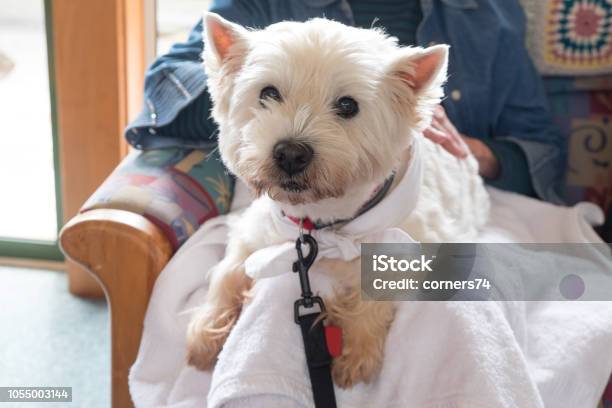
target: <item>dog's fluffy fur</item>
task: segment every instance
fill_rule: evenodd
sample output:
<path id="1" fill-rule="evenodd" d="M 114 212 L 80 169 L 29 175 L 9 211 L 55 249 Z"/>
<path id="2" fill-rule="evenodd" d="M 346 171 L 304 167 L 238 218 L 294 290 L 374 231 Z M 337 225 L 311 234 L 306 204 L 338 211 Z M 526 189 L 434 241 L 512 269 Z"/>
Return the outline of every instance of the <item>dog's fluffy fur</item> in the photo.
<path id="1" fill-rule="evenodd" d="M 281 22 L 259 31 L 248 30 L 209 13 L 205 17 L 205 65 L 208 77 L 208 87 L 214 103 L 213 116 L 219 126 L 219 146 L 224 164 L 260 196 L 240 217 L 239 226 L 230 227 L 230 238 L 225 259 L 211 271 L 210 288 L 206 302 L 196 313 L 188 331 L 188 362 L 201 369 L 211 368 L 240 311 L 252 283 L 244 272 L 243 262 L 253 251 L 281 241 L 264 227 L 276 205 L 289 215 L 327 221 L 349 218 L 355 214 L 375 189 L 395 170 L 401 175 L 412 154 L 411 145 L 415 138 L 422 138 L 423 179 L 416 208 L 400 227 L 416 239 L 425 242 L 471 241 L 488 216 L 489 202 L 473 156 L 460 161 L 422 136 L 422 131 L 430 122 L 434 108 L 442 99 L 449 49 L 443 45 L 427 48 L 399 47 L 396 40 L 377 29 L 358 29 L 324 19 L 314 19 L 305 23 Z M 326 300 L 329 321 L 344 328 L 343 353 L 333 364 L 333 378 L 339 386 L 350 386 L 357 381 L 370 381 L 380 368 L 385 337 L 393 318 L 394 308 L 391 302 L 361 302 L 359 287 L 359 259 L 349 263 L 325 259 L 318 263 L 337 280 L 335 295 Z M 303 173 L 289 176 L 278 169 L 272 156 L 274 144 L 286 138 L 309 144 L 314 152 L 314 159 Z M 349 119 L 339 117 L 334 107 L 336 100 L 349 95 L 359 103 L 359 114 Z M 269 85 L 278 88 L 281 100 L 260 99 L 260 91 Z M 289 179 L 301 186 L 300 190 L 282 188 Z"/>

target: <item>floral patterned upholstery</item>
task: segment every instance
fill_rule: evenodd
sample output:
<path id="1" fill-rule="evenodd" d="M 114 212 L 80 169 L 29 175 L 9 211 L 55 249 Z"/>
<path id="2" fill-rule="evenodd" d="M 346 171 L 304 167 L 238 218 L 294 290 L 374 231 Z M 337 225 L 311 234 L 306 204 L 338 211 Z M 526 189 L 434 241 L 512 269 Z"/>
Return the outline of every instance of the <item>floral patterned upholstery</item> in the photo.
<path id="1" fill-rule="evenodd" d="M 205 220 L 228 212 L 232 197 L 234 180 L 226 171 L 220 160 L 216 150 L 210 153 L 202 150 L 170 148 L 131 153 L 85 204 L 81 211 L 102 208 L 122 209 L 143 215 L 163 230 L 170 240 L 175 250 L 187 240 Z"/>
<path id="2" fill-rule="evenodd" d="M 545 78 L 545 83 L 554 120 L 561 129 L 567 140 L 568 162 L 566 173 L 567 201 L 573 203 L 584 200 L 593 202 L 602 208 L 607 215 L 606 225 L 598 232 L 608 241 L 612 241 L 612 75 L 607 77 L 581 78 Z"/>

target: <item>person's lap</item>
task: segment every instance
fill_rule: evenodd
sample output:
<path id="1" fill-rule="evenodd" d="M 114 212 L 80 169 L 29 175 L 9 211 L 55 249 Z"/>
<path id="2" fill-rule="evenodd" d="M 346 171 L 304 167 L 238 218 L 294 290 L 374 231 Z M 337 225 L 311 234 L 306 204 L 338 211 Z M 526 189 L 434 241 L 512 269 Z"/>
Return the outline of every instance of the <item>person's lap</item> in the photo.
<path id="1" fill-rule="evenodd" d="M 201 404 L 205 403 L 210 384 L 215 382 L 211 373 L 204 373 L 185 366 L 185 333 L 189 317 L 186 311 L 201 304 L 206 294 L 206 272 L 223 257 L 226 229 L 221 218 L 205 224 L 177 253 L 157 280 L 145 324 L 145 332 L 138 359 L 132 370 L 131 389 L 135 400 L 145 406 L 154 401 L 179 406 L 186 401 L 196 401 Z M 493 192 L 493 217 L 500 218 L 487 225 L 482 238 L 486 241 L 506 242 L 519 241 L 528 242 L 531 234 L 531 240 L 544 237 L 533 237 L 532 229 L 542 227 L 529 225 L 529 221 L 520 217 L 525 212 L 549 211 L 555 207 L 514 196 L 509 202 L 507 193 Z M 260 401 L 263 406 L 286 406 L 287 396 L 263 393 L 260 397 L 246 395 L 230 401 L 237 407 L 246 398 L 250 405 Z M 408 335 L 418 338 L 424 333 L 408 323 L 403 330 Z M 285 359 L 278 347 L 265 353 L 269 359 Z M 514 210 L 511 205 L 524 202 L 528 209 Z M 231 357 L 228 361 L 236 366 L 236 362 L 247 355 Z M 402 373 L 415 369 L 413 359 L 410 366 L 405 366 Z M 235 201 L 240 204 L 248 203 L 249 198 L 243 192 L 242 201 Z M 236 347 L 240 349 L 241 339 L 235 339 Z M 242 327 L 241 334 L 247 333 L 247 327 Z M 273 335 L 272 326 L 267 326 Z M 286 327 L 281 330 L 291 330 Z M 243 344 L 252 347 L 250 343 Z"/>

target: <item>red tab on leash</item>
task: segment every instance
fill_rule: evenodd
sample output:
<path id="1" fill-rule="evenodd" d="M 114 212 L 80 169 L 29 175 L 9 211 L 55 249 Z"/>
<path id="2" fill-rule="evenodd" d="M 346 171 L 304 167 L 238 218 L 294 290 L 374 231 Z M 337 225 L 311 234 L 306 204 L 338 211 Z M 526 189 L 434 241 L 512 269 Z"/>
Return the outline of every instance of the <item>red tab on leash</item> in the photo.
<path id="1" fill-rule="evenodd" d="M 325 332 L 326 344 L 329 352 L 332 357 L 335 358 L 340 356 L 342 352 L 342 328 L 335 326 L 325 326 Z"/>
<path id="2" fill-rule="evenodd" d="M 299 226 L 302 225 L 305 230 L 310 231 L 315 230 L 316 226 L 314 222 L 309 218 L 303 218 L 303 219 L 286 215 L 287 218 L 295 224 Z"/>

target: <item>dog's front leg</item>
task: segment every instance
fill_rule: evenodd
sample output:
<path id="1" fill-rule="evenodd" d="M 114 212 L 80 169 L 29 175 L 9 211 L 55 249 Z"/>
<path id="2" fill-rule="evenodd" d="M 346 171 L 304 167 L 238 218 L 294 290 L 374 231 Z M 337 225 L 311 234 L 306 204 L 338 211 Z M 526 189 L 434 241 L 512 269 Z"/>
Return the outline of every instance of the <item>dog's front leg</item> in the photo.
<path id="1" fill-rule="evenodd" d="M 226 257 L 210 271 L 210 284 L 206 302 L 196 311 L 188 328 L 187 339 L 187 358 L 189 364 L 201 370 L 210 370 L 214 365 L 218 355 L 227 337 L 239 315 L 247 292 L 251 286 L 251 280 L 244 272 L 244 261 L 251 253 L 247 246 L 238 240 L 233 240 L 228 244 Z"/>
<path id="2" fill-rule="evenodd" d="M 229 240 L 224 259 L 210 271 L 210 285 L 205 303 L 196 311 L 188 328 L 187 339 L 187 357 L 188 363 L 202 370 L 207 370 L 213 367 L 226 339 L 239 316 L 242 308 L 252 284 L 252 279 L 245 274 L 244 262 L 254 251 L 277 242 L 279 238 L 274 235 L 271 229 L 261 227 L 271 224 L 269 206 L 269 201 L 260 198 L 252 203 L 244 213 L 234 218 L 229 225 Z"/>
<path id="3" fill-rule="evenodd" d="M 342 354 L 334 360 L 332 366 L 332 374 L 334 382 L 340 387 L 348 388 L 359 382 L 370 383 L 379 373 L 383 362 L 385 341 L 394 317 L 395 309 L 394 302 L 362 301 L 360 290 L 360 264 L 358 259 L 349 263 L 338 261 L 324 260 L 324 268 L 335 277 L 339 278 L 339 284 L 335 289 L 333 297 L 325 301 L 326 305 L 328 322 L 332 325 L 341 327 L 343 334 Z"/>

